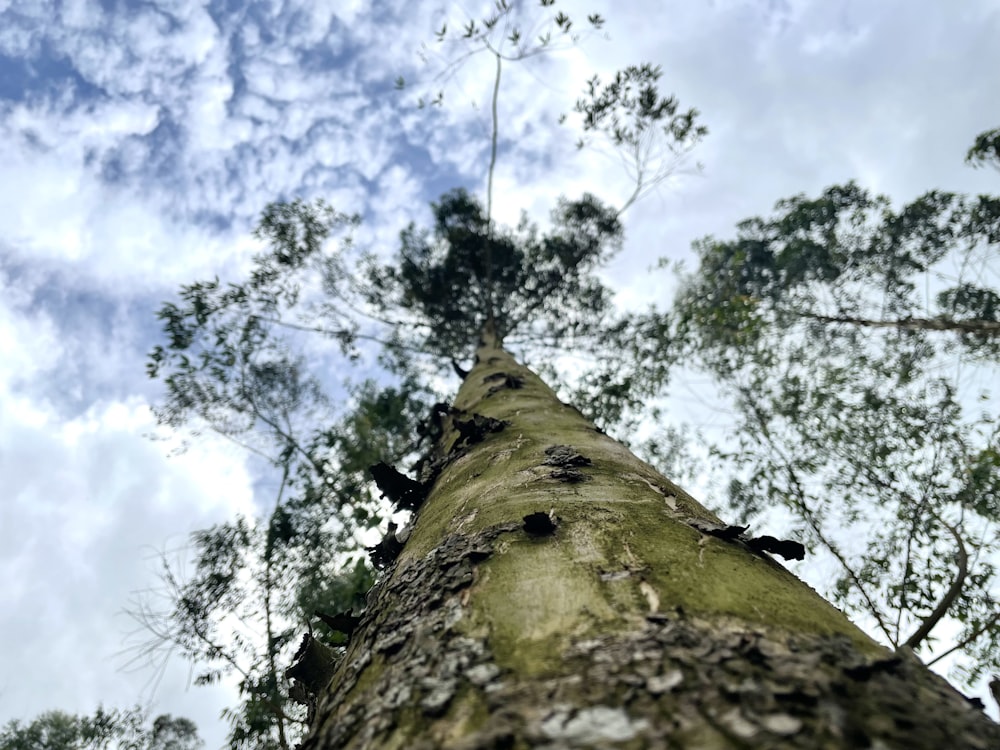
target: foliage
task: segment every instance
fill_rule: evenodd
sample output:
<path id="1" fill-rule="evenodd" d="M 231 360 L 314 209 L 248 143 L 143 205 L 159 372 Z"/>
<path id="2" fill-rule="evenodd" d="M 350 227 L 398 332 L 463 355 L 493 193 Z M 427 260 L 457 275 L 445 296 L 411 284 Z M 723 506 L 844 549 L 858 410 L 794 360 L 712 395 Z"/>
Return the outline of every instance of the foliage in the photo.
<path id="1" fill-rule="evenodd" d="M 425 62 L 436 63 L 440 70 L 435 76 L 435 80 L 449 79 L 473 56 L 485 54 L 498 60 L 498 69 L 502 67 L 502 61 L 513 62 L 564 49 L 581 41 L 581 33 L 572 31 L 575 21 L 564 12 L 554 10 L 556 0 L 539 0 L 540 7 L 549 9 L 525 25 L 525 17 L 520 3 L 496 0 L 489 14 L 478 19 L 472 18 L 449 27 L 448 20 L 435 33 L 435 44 L 453 51 L 456 47 L 462 51 L 449 57 L 424 45 L 420 53 Z M 442 88 L 432 98 L 420 97 L 416 104 L 422 108 L 428 104 L 442 106 L 446 97 Z M 585 28 L 594 31 L 601 29 L 606 21 L 597 13 L 587 15 Z M 396 79 L 396 89 L 404 89 L 407 84 L 403 76 Z M 493 103 L 496 103 L 495 85 Z"/>
<path id="2" fill-rule="evenodd" d="M 868 617 L 888 643 L 925 649 L 935 642 L 945 613 L 961 628 L 957 638 L 935 645 L 937 658 L 953 650 L 963 655 L 962 676 L 969 681 L 1000 665 L 1000 625 L 994 565 L 1000 465 L 995 460 L 1000 441 L 993 389 L 1000 346 L 1000 287 L 991 269 L 1000 239 L 1000 200 L 931 191 L 895 212 L 884 196 L 873 196 L 853 183 L 829 188 L 816 200 L 798 196 L 777 203 L 775 217 L 744 220 L 734 241 L 704 240 L 696 244 L 700 266 L 682 279 L 668 336 L 676 358 L 710 369 L 731 398 L 738 416 L 735 441 L 715 452 L 735 470 L 729 501 L 747 519 L 775 507 L 786 507 L 805 540 L 831 556 L 841 568 L 833 592 L 837 602 Z"/>
<path id="3" fill-rule="evenodd" d="M 976 138 L 974 145 L 967 151 L 966 162 L 975 167 L 979 167 L 989 164 L 1000 171 L 1000 127 L 979 134 Z"/>
<path id="4" fill-rule="evenodd" d="M 183 562 L 162 557 L 160 575 L 163 586 L 156 599 L 146 595 L 135 600 L 129 612 L 141 626 L 134 649 L 137 661 L 158 664 L 176 649 L 197 667 L 195 684 L 209 684 L 235 674 L 243 703 L 225 714 L 232 724 L 232 746 L 290 748 L 304 731 L 305 709 L 289 701 L 288 686 L 283 678 L 284 666 L 290 662 L 301 623 L 311 621 L 316 611 L 337 612 L 361 606 L 361 596 L 372 584 L 372 572 L 362 558 L 345 556 L 359 546 L 350 529 L 376 526 L 386 509 L 368 480 L 368 466 L 381 459 L 398 459 L 411 450 L 407 436 L 413 433 L 417 412 L 416 389 L 381 388 L 366 380 L 354 392 L 355 407 L 331 426 L 313 433 L 306 451 L 325 462 L 312 482 L 316 462 L 309 462 L 309 481 L 291 482 L 287 458 L 273 509 L 260 520 L 238 518 L 192 535 L 193 574 L 185 576 Z"/>
<path id="5" fill-rule="evenodd" d="M 636 187 L 621 209 L 621 213 L 643 195 L 674 173 L 687 155 L 708 132 L 707 127 L 697 124 L 698 111 L 693 108 L 679 113 L 679 102 L 675 96 L 664 97 L 659 94 L 657 83 L 662 76 L 662 68 L 647 63 L 639 66 L 629 66 L 617 72 L 611 82 L 602 86 L 598 75 L 587 81 L 586 96 L 577 100 L 573 110 L 582 116 L 584 132 L 600 133 L 615 149 L 624 153 L 623 165 L 630 180 Z M 588 143 L 582 137 L 576 145 L 582 150 Z"/>
<path id="6" fill-rule="evenodd" d="M 972 199 L 933 190 L 895 213 L 884 196 L 873 197 L 853 183 L 829 188 L 815 201 L 800 195 L 776 204 L 781 216 L 768 222 L 757 218 L 740 223 L 738 239 L 732 242 L 701 241 L 695 248 L 701 263 L 698 273 L 689 279 L 680 302 L 682 327 L 698 340 L 710 333 L 723 336 L 725 345 L 705 348 L 715 368 L 736 369 L 746 357 L 760 353 L 769 323 L 783 327 L 814 322 L 844 338 L 865 336 L 868 328 L 953 332 L 960 348 L 994 359 L 1000 328 L 1000 300 L 988 277 L 993 244 L 1000 242 L 1000 200 L 985 195 Z M 918 292 L 926 281 L 937 289 L 931 299 L 923 299 Z"/>
<path id="7" fill-rule="evenodd" d="M 659 66 L 645 64 L 628 66 L 617 72 L 610 83 L 602 86 L 598 75 L 588 80 L 584 96 L 576 101 L 574 111 L 582 116 L 581 123 L 584 133 L 601 134 L 618 153 L 635 190 L 618 210 L 621 214 L 644 194 L 674 174 L 686 156 L 709 131 L 697 121 L 697 109 L 680 112 L 677 97 L 660 95 L 658 84 L 663 72 Z M 547 9 L 529 22 L 520 3 L 496 0 L 489 14 L 479 19 L 471 18 L 451 26 L 445 21 L 436 33 L 436 47 L 460 51 L 449 56 L 425 45 L 421 55 L 425 62 L 436 63 L 439 70 L 434 81 L 448 80 L 472 57 L 483 55 L 495 58 L 495 70 L 490 104 L 491 120 L 490 154 L 486 183 L 486 217 L 492 220 L 493 182 L 497 162 L 500 125 L 498 106 L 504 64 L 519 62 L 564 49 L 603 29 L 606 21 L 599 13 L 588 14 L 584 22 L 577 23 L 572 16 L 555 8 L 556 0 L 539 0 L 539 7 Z M 434 94 L 418 97 L 418 107 L 444 105 L 445 91 L 441 87 Z M 580 138 L 576 146 L 581 150 L 590 143 L 590 138 Z M 395 82 L 398 89 L 406 88 L 406 81 L 401 77 Z M 560 119 L 561 124 L 567 121 L 565 113 Z"/>
<path id="8" fill-rule="evenodd" d="M 485 321 L 492 315 L 498 334 L 508 342 L 544 340 L 559 345 L 567 336 L 591 335 L 611 313 L 611 293 L 594 275 L 621 246 L 622 228 L 615 211 L 588 194 L 573 203 L 562 198 L 552 213 L 552 229 L 544 235 L 524 217 L 517 230 L 490 229 L 490 223 L 480 203 L 464 189 L 456 189 L 433 205 L 434 231 L 421 230 L 412 224 L 402 233 L 399 254 L 387 263 L 370 262 L 367 301 L 382 314 L 400 310 L 412 315 L 420 334 L 414 345 L 441 358 L 469 356 Z M 497 300 L 495 308 L 489 308 L 492 298 Z"/>
<path id="9" fill-rule="evenodd" d="M 255 256 L 246 282 L 221 285 L 218 279 L 181 286 L 181 304 L 166 302 L 158 313 L 167 343 L 153 347 L 146 369 L 151 378 L 163 377 L 168 396 L 166 402 L 155 411 L 159 422 L 172 427 L 198 420 L 222 435 L 243 435 L 259 427 L 278 454 L 304 452 L 291 434 L 293 420 L 308 413 L 320 401 L 316 381 L 305 375 L 301 357 L 292 357 L 282 332 L 301 330 L 301 325 L 282 314 L 295 309 L 308 285 L 320 283 L 332 302 L 323 311 L 328 328 L 315 331 L 336 340 L 344 352 L 351 353 L 356 339 L 350 322 L 336 307 L 345 275 L 342 253 L 327 251 L 326 242 L 333 232 L 354 226 L 358 219 L 337 213 L 321 201 L 311 205 L 299 200 L 284 204 L 272 204 L 265 209 L 254 236 L 269 243 L 269 251 Z"/>
<path id="10" fill-rule="evenodd" d="M 332 342 L 338 354 L 356 359 L 364 334 L 343 305 L 351 293 L 348 264 L 351 242 L 349 234 L 332 250 L 329 241 L 333 233 L 347 233 L 358 221 L 320 202 L 296 202 L 268 205 L 254 234 L 269 247 L 254 258 L 242 283 L 198 282 L 181 287 L 181 304 L 165 303 L 159 313 L 166 341 L 151 351 L 147 371 L 166 385 L 166 401 L 155 411 L 161 425 L 207 429 L 236 441 L 277 469 L 280 477 L 273 507 L 259 519 L 241 518 L 192 535 L 193 575 L 184 577 L 182 562 L 161 558 L 164 604 L 152 596 L 138 597 L 129 610 L 147 636 L 133 644 L 137 660 L 159 664 L 175 649 L 200 667 L 195 681 L 203 685 L 236 673 L 244 703 L 227 715 L 233 726 L 231 738 L 235 747 L 291 747 L 300 731 L 306 712 L 288 701 L 282 666 L 290 661 L 296 629 L 317 611 L 344 609 L 371 584 L 371 571 L 336 552 L 357 550 L 359 535 L 381 523 L 387 509 L 368 480 L 368 467 L 377 460 L 401 460 L 412 452 L 413 434 L 423 411 L 424 392 L 410 380 L 385 388 L 368 379 L 348 388 L 338 405 L 325 392 L 302 351 L 307 337 Z M 328 352 L 311 344 L 311 358 L 322 359 Z"/>
<path id="11" fill-rule="evenodd" d="M 138 708 L 108 711 L 99 707 L 92 716 L 73 715 L 60 711 L 47 711 L 26 724 L 13 720 L 0 730 L 0 750 L 196 750 L 204 745 L 194 724 L 188 719 L 163 715 L 156 717 L 149 726 L 145 712 Z"/>

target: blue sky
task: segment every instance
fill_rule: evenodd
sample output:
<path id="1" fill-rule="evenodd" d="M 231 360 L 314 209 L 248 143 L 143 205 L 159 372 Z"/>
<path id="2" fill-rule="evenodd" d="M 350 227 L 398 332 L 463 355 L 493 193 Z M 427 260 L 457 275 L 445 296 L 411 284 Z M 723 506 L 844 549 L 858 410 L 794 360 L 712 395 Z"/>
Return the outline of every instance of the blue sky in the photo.
<path id="1" fill-rule="evenodd" d="M 169 456 L 169 443 L 148 440 L 158 388 L 144 377 L 144 356 L 158 338 L 154 310 L 185 281 L 238 274 L 258 246 L 248 233 L 265 203 L 294 196 L 319 197 L 366 218 L 358 240 L 387 252 L 407 222 L 427 220 L 428 202 L 455 185 L 483 192 L 488 152 L 490 61 L 475 58 L 446 81 L 433 81 L 439 62 L 421 66 L 417 53 L 443 22 L 483 15 L 487 3 L 403 1 L 140 2 L 103 0 L 0 0 L 0 581 L 0 721 L 53 708 L 89 712 L 100 702 L 122 706 L 152 695 L 158 711 L 190 716 L 214 748 L 225 734 L 217 712 L 232 700 L 229 687 L 189 688 L 184 664 L 172 664 L 153 696 L 148 673 L 121 673 L 116 655 L 132 623 L 119 614 L 133 591 L 154 585 L 154 551 L 182 543 L 189 532 L 253 508 L 255 479 L 246 457 L 231 445 L 206 439 L 182 456 Z M 705 171 L 673 178 L 626 213 L 627 247 L 607 272 L 623 307 L 667 300 L 671 281 L 646 270 L 658 257 L 689 258 L 691 241 L 704 235 L 731 236 L 736 221 L 765 212 L 780 198 L 852 179 L 902 202 L 930 189 L 997 193 L 997 173 L 967 168 L 962 160 L 976 133 L 1000 125 L 1000 7 L 992 0 L 948 4 L 926 0 L 773 0 L 574 2 L 557 4 L 573 17 L 599 11 L 608 24 L 573 49 L 506 69 L 500 103 L 502 126 L 495 213 L 513 223 L 522 209 L 542 221 L 559 196 L 591 191 L 619 205 L 631 191 L 616 162 L 596 152 L 575 152 L 576 131 L 556 124 L 591 75 L 646 61 L 663 66 L 663 88 L 700 111 L 711 132 L 695 154 Z M 417 94 L 444 88 L 444 108 L 417 110 Z M 415 85 L 400 94 L 392 85 L 399 74 Z"/>

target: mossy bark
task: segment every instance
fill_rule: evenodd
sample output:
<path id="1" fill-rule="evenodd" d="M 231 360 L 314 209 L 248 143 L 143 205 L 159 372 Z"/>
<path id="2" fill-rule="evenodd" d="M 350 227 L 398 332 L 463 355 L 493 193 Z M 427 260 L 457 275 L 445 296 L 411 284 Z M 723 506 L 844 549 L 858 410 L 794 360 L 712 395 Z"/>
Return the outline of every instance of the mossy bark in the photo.
<path id="1" fill-rule="evenodd" d="M 369 595 L 369 605 L 327 689 L 321 693 L 306 748 L 942 748 L 1000 748 L 1000 727 L 909 654 L 894 654 L 880 647 L 784 567 L 728 532 L 716 536 L 706 530 L 728 527 L 679 488 L 601 432 L 487 336 L 446 420 L 437 451 L 434 484 L 396 561 Z"/>

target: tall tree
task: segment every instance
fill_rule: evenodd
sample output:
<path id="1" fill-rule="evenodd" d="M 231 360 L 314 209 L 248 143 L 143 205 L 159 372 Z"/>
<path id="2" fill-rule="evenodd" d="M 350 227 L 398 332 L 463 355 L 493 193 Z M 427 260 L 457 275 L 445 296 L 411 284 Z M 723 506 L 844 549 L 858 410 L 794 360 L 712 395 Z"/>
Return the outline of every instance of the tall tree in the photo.
<path id="1" fill-rule="evenodd" d="M 315 721 L 303 748 L 670 747 L 986 748 L 1000 741 L 1000 728 L 903 649 L 892 653 L 874 642 L 767 554 L 801 558 L 801 545 L 725 524 L 693 498 L 600 431 L 504 350 L 492 324 L 486 323 L 472 368 L 447 411 L 433 454 L 434 480 L 419 486 L 397 478 L 382 483 L 396 501 L 419 509 L 405 532 L 392 529 L 371 553 L 388 571 L 368 595 L 365 613 L 336 623 L 351 639 L 341 654 L 316 648 L 307 635 L 291 674 L 315 699 Z"/>
<path id="2" fill-rule="evenodd" d="M 163 560 L 164 599 L 140 598 L 130 609 L 149 637 L 136 643 L 137 657 L 159 660 L 178 650 L 196 665 L 199 684 L 237 675 L 243 702 L 230 712 L 232 746 L 289 748 L 308 717 L 283 679 L 279 665 L 291 658 L 293 628 L 316 615 L 349 607 L 370 585 L 372 571 L 357 553 L 366 534 L 389 523 L 391 511 L 367 476 L 367 468 L 380 459 L 393 464 L 416 461 L 438 435 L 442 413 L 429 406 L 442 400 L 437 380 L 426 375 L 471 356 L 475 334 L 487 318 L 539 360 L 544 352 L 585 350 L 595 359 L 592 411 L 610 423 L 640 401 L 637 378 L 618 372 L 616 347 L 599 340 L 611 327 L 610 294 L 595 274 L 621 243 L 620 214 L 590 196 L 558 203 L 551 230 L 541 231 L 526 218 L 512 230 L 493 221 L 493 181 L 504 144 L 501 87 L 507 68 L 577 43 L 580 29 L 599 30 L 605 21 L 595 13 L 578 22 L 543 0 L 536 18 L 517 3 L 497 2 L 485 17 L 438 30 L 438 49 L 447 50 L 438 80 L 451 76 L 473 56 L 492 57 L 488 157 L 484 157 L 485 204 L 464 190 L 449 191 L 435 206 L 435 226 L 428 232 L 412 226 L 402 234 L 398 267 L 367 257 L 358 269 L 350 232 L 357 220 L 320 202 L 291 201 L 267 207 L 256 233 L 267 244 L 245 280 L 224 284 L 217 279 L 183 286 L 179 299 L 160 310 L 166 341 L 150 353 L 149 376 L 162 379 L 168 392 L 156 415 L 165 427 L 215 431 L 249 449 L 275 477 L 274 503 L 259 518 L 237 519 L 193 536 L 194 575 L 181 576 L 181 561 Z M 658 159 L 658 147 L 679 158 L 705 134 L 693 110 L 682 112 L 675 98 L 658 94 L 659 67 L 630 66 L 604 88 L 595 77 L 577 107 L 586 132 L 605 134 L 634 167 L 637 187 L 630 201 L 668 175 L 670 161 Z M 367 367 L 376 351 L 390 372 L 326 390 L 325 370 L 343 371 L 345 362 Z M 322 629 L 324 641 L 335 648 L 343 636 Z M 444 88 L 417 104 L 444 103 Z"/>
<path id="3" fill-rule="evenodd" d="M 904 649 L 892 654 L 877 645 L 769 557 L 769 553 L 800 559 L 803 546 L 726 524 L 606 436 L 503 350 L 501 338 L 549 319 L 560 335 L 576 333 L 558 326 L 574 312 L 535 301 L 514 282 L 535 259 L 564 265 L 544 294 L 567 304 L 588 304 L 570 292 L 591 255 L 557 242 L 534 242 L 532 231 L 513 241 L 466 195 L 454 192 L 439 204 L 435 239 L 404 232 L 399 269 L 373 265 L 361 293 L 380 319 L 393 310 L 405 317 L 386 339 L 394 349 L 410 344 L 439 355 L 454 355 L 463 338 L 483 337 L 456 401 L 436 403 L 421 432 L 433 440 L 416 480 L 382 462 L 372 465 L 373 478 L 398 510 L 416 514 L 407 530 L 391 522 L 382 541 L 370 549 L 373 566 L 386 572 L 368 596 L 366 612 L 326 613 L 321 619 L 348 641 L 347 647 L 325 645 L 311 633 L 303 641 L 290 675 L 295 693 L 307 702 L 313 731 L 306 745 L 320 747 L 442 747 L 662 745 L 848 747 L 886 745 L 982 747 L 1000 738 L 997 728 Z M 219 308 L 200 295 L 178 322 L 194 331 L 159 358 L 186 369 L 193 340 L 214 342 L 205 323 Z M 618 215 L 585 200 L 586 240 L 611 233 Z M 195 375 L 229 382 L 226 367 L 213 368 L 211 354 L 195 366 Z M 294 399 L 278 400 L 267 428 L 286 426 Z M 288 389 L 272 374 L 253 382 Z M 247 401 L 255 419 L 257 405 L 273 403 L 254 396 Z M 415 325 L 424 338 L 404 337 Z"/>

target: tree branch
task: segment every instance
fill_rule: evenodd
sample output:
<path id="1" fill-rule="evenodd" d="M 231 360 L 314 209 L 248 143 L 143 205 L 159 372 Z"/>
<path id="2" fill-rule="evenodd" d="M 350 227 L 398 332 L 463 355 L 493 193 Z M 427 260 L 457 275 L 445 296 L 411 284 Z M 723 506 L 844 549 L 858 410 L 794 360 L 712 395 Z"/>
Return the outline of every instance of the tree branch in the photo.
<path id="1" fill-rule="evenodd" d="M 277 691 L 280 680 L 276 660 L 275 638 L 273 628 L 271 598 L 274 586 L 272 574 L 272 567 L 274 548 L 274 513 L 272 517 L 267 532 L 267 538 L 265 546 L 265 562 L 263 599 L 265 615 L 265 625 L 267 646 L 266 650 L 267 666 L 269 674 L 269 687 L 273 685 L 273 689 Z M 278 709 L 275 713 L 277 724 L 279 743 L 283 750 L 288 750 L 289 747 L 285 731 L 285 718 L 284 713 L 280 708 L 282 701 L 278 699 L 277 704 Z M 289 466 L 285 461 L 275 507 L 275 513 L 281 506 L 282 496 L 288 480 Z"/>
<path id="2" fill-rule="evenodd" d="M 907 639 L 903 645 L 915 649 L 921 642 L 925 640 L 931 631 L 945 615 L 962 591 L 968 571 L 968 554 L 964 543 L 957 529 L 938 515 L 934 514 L 938 521 L 944 525 L 952 535 L 957 545 L 957 555 L 958 571 L 949 589 L 938 605 L 911 636 Z"/>
<path id="3" fill-rule="evenodd" d="M 492 248 L 492 228 L 493 184 L 497 155 L 499 125 L 498 120 L 498 101 L 502 68 L 502 56 L 496 52 L 496 71 L 491 101 L 492 126 L 491 139 L 491 152 L 487 182 L 487 234 L 485 246 L 486 281 L 487 285 L 488 313 L 489 320 L 493 320 L 495 311 L 493 277 Z"/>
<path id="4" fill-rule="evenodd" d="M 890 320 L 870 319 L 844 315 L 831 316 L 799 311 L 795 312 L 799 316 L 825 323 L 846 324 L 863 327 L 882 328 L 896 328 L 902 330 L 949 331 L 964 333 L 975 333 L 993 336 L 1000 336 L 1000 321 L 982 320 L 978 319 L 952 320 L 940 318 L 917 318 L 909 317 L 896 320 Z"/>
<path id="5" fill-rule="evenodd" d="M 1000 611 L 992 617 L 976 628 L 967 636 L 947 650 L 930 660 L 925 664 L 929 667 L 956 651 L 965 647 L 976 640 L 985 632 L 1000 620 Z"/>
<path id="6" fill-rule="evenodd" d="M 893 646 L 897 646 L 897 641 L 890 632 L 878 608 L 854 569 L 849 564 L 835 543 L 827 538 L 813 512 L 805 500 L 805 492 L 792 467 L 792 462 L 774 441 L 766 427 L 758 408 L 752 406 L 752 411 L 762 434 L 783 463 L 790 482 L 795 490 L 793 501 L 820 542 L 835 558 L 847 574 L 863 598 L 868 611 L 874 618 L 880 629 Z M 755 404 L 751 398 L 748 403 Z"/>

